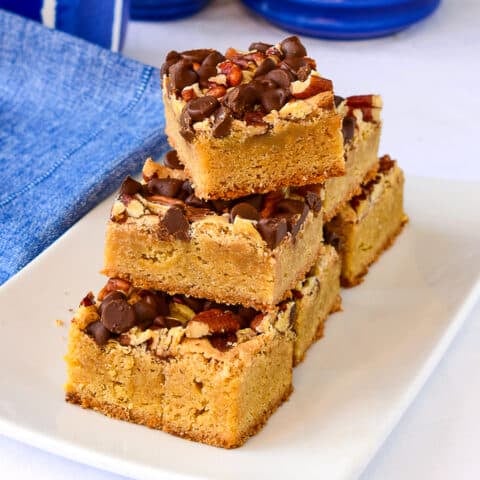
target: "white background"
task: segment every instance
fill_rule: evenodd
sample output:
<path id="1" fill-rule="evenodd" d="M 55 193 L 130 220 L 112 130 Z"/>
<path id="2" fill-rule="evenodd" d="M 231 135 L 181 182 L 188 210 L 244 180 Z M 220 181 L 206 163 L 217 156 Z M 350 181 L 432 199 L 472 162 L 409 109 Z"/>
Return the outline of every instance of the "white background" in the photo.
<path id="1" fill-rule="evenodd" d="M 476 0 L 444 0 L 439 10 L 427 20 L 397 35 L 383 39 L 357 42 L 333 42 L 305 38 L 304 42 L 323 75 L 334 79 L 337 94 L 381 93 L 384 99 L 384 126 L 381 151 L 398 158 L 407 175 L 434 176 L 480 181 L 479 135 L 480 127 L 480 2 Z M 478 452 L 480 441 L 480 377 L 478 373 L 480 362 L 480 304 L 477 305 L 439 366 L 363 475 L 363 480 L 480 478 L 480 456 Z M 130 23 L 124 54 L 159 67 L 167 51 L 203 47 L 214 47 L 221 51 L 230 46 L 247 48 L 250 42 L 259 40 L 275 43 L 287 34 L 247 12 L 238 2 L 214 1 L 200 14 L 184 21 L 161 23 Z M 53 456 L 0 436 L 0 477 L 7 479 L 116 479 L 120 477 Z M 472 215 L 478 215 L 479 205 L 472 205 Z"/>

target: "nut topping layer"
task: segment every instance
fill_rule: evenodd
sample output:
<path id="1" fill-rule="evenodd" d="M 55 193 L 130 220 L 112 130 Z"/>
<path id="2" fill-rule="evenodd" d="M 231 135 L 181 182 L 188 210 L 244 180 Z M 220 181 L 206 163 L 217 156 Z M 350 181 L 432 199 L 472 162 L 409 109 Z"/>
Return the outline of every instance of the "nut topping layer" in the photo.
<path id="1" fill-rule="evenodd" d="M 111 278 L 100 292 L 96 301 L 91 292 L 81 301 L 80 306 L 87 308 L 88 314 L 83 316 L 89 320 L 81 327 L 99 346 L 103 346 L 110 340 L 115 340 L 124 345 L 137 345 L 153 338 L 153 332 L 166 333 L 175 330 L 177 336 L 189 338 L 208 338 L 213 347 L 223 351 L 237 344 L 242 339 L 246 340 L 265 331 L 266 326 L 261 322 L 273 320 L 272 314 L 258 312 L 254 309 L 236 305 L 232 306 L 220 304 L 207 300 L 180 295 L 169 295 L 164 292 L 134 288 L 129 282 L 116 278 Z M 287 308 L 287 301 L 279 306 L 280 313 Z"/>
<path id="2" fill-rule="evenodd" d="M 252 229 L 256 229 L 269 248 L 273 250 L 289 235 L 295 239 L 311 210 L 316 215 L 321 209 L 321 186 L 311 185 L 262 194 L 254 194 L 234 200 L 218 200 L 204 201 L 197 197 L 189 180 L 173 177 L 182 175 L 181 166 L 173 151 L 167 154 L 168 163 L 176 168 L 159 167 L 164 177 L 159 178 L 154 162 L 148 160 L 144 168 L 143 183 L 138 182 L 130 177 L 126 178 L 120 189 L 119 195 L 112 209 L 111 217 L 112 221 L 122 223 L 129 217 L 138 218 L 144 215 L 159 213 L 159 229 L 158 234 L 161 239 L 175 239 L 188 242 L 190 235 L 190 224 L 211 215 L 224 216 L 227 222 L 232 223 L 235 227 L 239 225 L 239 219 L 250 222 L 248 226 Z M 233 230 L 240 231 L 240 226 Z M 155 207 L 160 207 L 158 212 Z"/>
<path id="3" fill-rule="evenodd" d="M 316 69 L 315 61 L 307 56 L 307 52 L 297 36 L 287 38 L 277 45 L 271 45 L 259 42 L 251 44 L 247 52 L 241 52 L 230 47 L 224 55 L 215 50 L 204 49 L 181 52 L 169 51 L 161 70 L 165 86 L 169 95 L 186 102 L 181 113 L 181 133 L 187 141 L 192 141 L 195 135 L 194 125 L 207 119 L 212 127 L 212 135 L 218 138 L 228 136 L 233 119 L 245 121 L 249 125 L 265 126 L 265 132 L 270 127 L 264 117 L 272 111 L 280 111 L 287 103 L 311 98 L 323 92 L 332 92 L 333 88 L 331 81 L 320 76 Z"/>

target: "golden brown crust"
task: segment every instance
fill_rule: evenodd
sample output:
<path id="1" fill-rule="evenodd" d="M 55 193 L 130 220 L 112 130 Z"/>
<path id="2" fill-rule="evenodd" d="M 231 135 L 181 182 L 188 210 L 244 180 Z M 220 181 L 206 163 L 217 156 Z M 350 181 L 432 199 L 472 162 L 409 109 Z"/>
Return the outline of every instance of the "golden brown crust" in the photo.
<path id="1" fill-rule="evenodd" d="M 162 421 L 161 416 L 153 414 L 147 414 L 141 409 L 123 407 L 117 404 L 99 401 L 95 396 L 84 393 L 83 394 L 71 391 L 66 393 L 65 398 L 67 402 L 78 405 L 85 409 L 91 409 L 101 413 L 109 417 L 121 420 L 139 424 L 155 429 L 161 429 Z"/>
<path id="2" fill-rule="evenodd" d="M 163 426 L 161 417 L 154 415 L 147 415 L 141 410 L 122 408 L 117 405 L 104 402 L 99 402 L 93 395 L 81 395 L 75 392 L 67 392 L 65 398 L 67 402 L 78 405 L 86 409 L 92 409 L 109 417 L 120 420 L 127 421 L 143 425 L 153 429 L 163 430 L 167 433 L 183 438 L 217 447 L 229 449 L 237 448 L 241 446 L 252 436 L 259 432 L 273 414 L 284 402 L 288 400 L 293 390 L 293 385 L 283 396 L 266 411 L 256 424 L 252 425 L 240 438 L 233 442 L 226 441 L 223 437 L 219 436 L 218 437 L 200 432 L 194 433 L 182 430 L 173 426 Z"/>
<path id="3" fill-rule="evenodd" d="M 404 215 L 402 222 L 397 229 L 384 243 L 378 251 L 375 256 L 355 278 L 349 278 L 341 277 L 341 286 L 345 288 L 351 288 L 356 286 L 362 283 L 365 277 L 369 270 L 370 266 L 378 260 L 380 256 L 394 244 L 397 237 L 398 237 L 409 220 L 407 215 Z"/>

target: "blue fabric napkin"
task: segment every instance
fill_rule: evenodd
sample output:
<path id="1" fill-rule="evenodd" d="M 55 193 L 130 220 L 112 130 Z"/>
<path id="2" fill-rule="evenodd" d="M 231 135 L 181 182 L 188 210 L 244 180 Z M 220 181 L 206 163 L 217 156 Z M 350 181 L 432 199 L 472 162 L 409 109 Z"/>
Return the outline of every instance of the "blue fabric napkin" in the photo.
<path id="1" fill-rule="evenodd" d="M 168 149 L 164 131 L 164 113 L 161 99 L 159 71 L 60 32 L 50 30 L 34 22 L 0 10 L 0 284 L 23 267 L 101 200 L 117 188 L 126 174 L 137 172 L 148 155 L 159 156 Z"/>

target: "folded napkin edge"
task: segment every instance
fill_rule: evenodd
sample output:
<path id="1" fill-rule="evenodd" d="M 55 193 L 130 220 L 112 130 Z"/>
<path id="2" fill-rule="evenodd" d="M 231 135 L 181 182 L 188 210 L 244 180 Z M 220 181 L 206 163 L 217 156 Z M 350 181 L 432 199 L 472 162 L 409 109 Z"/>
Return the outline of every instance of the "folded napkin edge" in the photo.
<path id="1" fill-rule="evenodd" d="M 105 125 L 102 124 L 99 128 L 80 141 L 80 144 L 74 147 L 52 165 L 44 174 L 23 186 L 23 187 L 15 192 L 13 192 L 0 202 L 0 208 L 3 208 L 14 200 L 39 184 L 49 177 L 69 158 L 86 145 L 97 138 L 105 129 Z M 142 98 L 152 77 L 152 73 L 156 70 L 155 67 L 146 65 L 143 68 L 139 83 L 136 89 L 133 97 L 130 101 L 119 114 L 121 118 L 132 111 Z"/>

